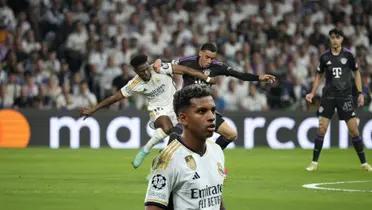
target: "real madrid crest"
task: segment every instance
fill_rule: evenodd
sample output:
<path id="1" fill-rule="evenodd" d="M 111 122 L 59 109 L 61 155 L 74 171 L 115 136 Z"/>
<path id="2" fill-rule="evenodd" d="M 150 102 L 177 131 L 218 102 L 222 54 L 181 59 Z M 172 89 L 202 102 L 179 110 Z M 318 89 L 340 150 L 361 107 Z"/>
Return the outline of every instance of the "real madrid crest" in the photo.
<path id="1" fill-rule="evenodd" d="M 345 58 L 341 58 L 340 60 L 342 64 L 346 64 L 347 63 L 347 59 Z"/>
<path id="2" fill-rule="evenodd" d="M 189 155 L 185 157 L 185 160 L 186 164 L 190 169 L 195 170 L 196 170 L 197 166 L 195 160 L 192 155 Z"/>
<path id="3" fill-rule="evenodd" d="M 225 176 L 225 173 L 221 163 L 219 161 L 217 164 L 217 169 L 219 173 L 221 176 Z"/>

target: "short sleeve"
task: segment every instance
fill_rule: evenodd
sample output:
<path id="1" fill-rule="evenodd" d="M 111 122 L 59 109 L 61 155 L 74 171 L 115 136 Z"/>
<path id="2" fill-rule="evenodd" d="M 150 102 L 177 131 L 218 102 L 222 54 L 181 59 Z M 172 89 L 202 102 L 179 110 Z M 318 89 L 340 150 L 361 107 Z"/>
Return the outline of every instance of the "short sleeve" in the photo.
<path id="1" fill-rule="evenodd" d="M 324 73 L 325 69 L 325 65 L 324 56 L 321 56 L 319 60 L 319 64 L 316 71 L 318 72 L 316 73 Z"/>
<path id="2" fill-rule="evenodd" d="M 141 83 L 141 79 L 137 76 L 134 77 L 134 78 L 130 80 L 127 84 L 120 89 L 121 92 L 124 97 L 129 97 L 135 93 L 135 92 L 139 92 Z"/>
<path id="3" fill-rule="evenodd" d="M 179 64 L 181 62 L 178 60 L 172 60 L 171 63 L 174 64 Z"/>
<path id="4" fill-rule="evenodd" d="M 162 61 L 160 71 L 161 74 L 165 74 L 172 75 L 173 73 L 172 64 L 170 63 L 163 63 Z"/>
<path id="5" fill-rule="evenodd" d="M 229 66 L 221 62 L 217 61 L 213 61 L 210 67 L 213 71 L 213 76 L 217 76 L 221 75 L 228 76 L 233 76 L 234 74 L 234 70 Z"/>
<path id="6" fill-rule="evenodd" d="M 147 191 L 145 199 L 145 206 L 152 205 L 158 206 L 164 208 L 168 206 L 169 199 L 175 184 L 174 185 L 176 178 L 175 170 L 172 169 L 174 168 L 169 166 L 165 168 L 166 169 L 160 168 L 156 169 L 152 171 L 151 176 L 148 183 Z"/>
<path id="7" fill-rule="evenodd" d="M 357 62 L 356 61 L 355 57 L 350 53 L 349 56 L 349 61 L 350 59 L 349 64 L 349 68 L 353 71 L 357 71 L 359 67 Z"/>

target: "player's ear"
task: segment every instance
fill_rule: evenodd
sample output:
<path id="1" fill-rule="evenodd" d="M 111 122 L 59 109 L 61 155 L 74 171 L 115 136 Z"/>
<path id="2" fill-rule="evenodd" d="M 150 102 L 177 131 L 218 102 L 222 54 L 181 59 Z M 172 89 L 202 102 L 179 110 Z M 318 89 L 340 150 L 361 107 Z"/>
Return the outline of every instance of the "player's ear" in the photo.
<path id="1" fill-rule="evenodd" d="M 180 124 L 181 123 L 183 126 L 187 126 L 187 116 L 184 112 L 180 112 L 178 116 L 178 120 Z"/>

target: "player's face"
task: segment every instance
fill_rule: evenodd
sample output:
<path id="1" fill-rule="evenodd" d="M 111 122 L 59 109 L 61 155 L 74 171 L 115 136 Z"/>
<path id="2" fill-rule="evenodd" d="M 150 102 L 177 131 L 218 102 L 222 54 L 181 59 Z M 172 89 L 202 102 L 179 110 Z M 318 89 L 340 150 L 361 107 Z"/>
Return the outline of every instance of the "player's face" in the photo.
<path id="1" fill-rule="evenodd" d="M 143 64 L 139 66 L 135 69 L 135 71 L 139 76 L 142 80 L 147 81 L 149 81 L 151 78 L 151 74 L 150 70 L 151 66 L 147 63 Z"/>
<path id="2" fill-rule="evenodd" d="M 216 52 L 212 52 L 208 50 L 202 50 L 204 51 L 200 51 L 199 54 L 200 58 L 199 59 L 199 65 L 203 68 L 207 68 L 212 62 L 215 58 L 216 58 L 217 54 Z"/>
<path id="3" fill-rule="evenodd" d="M 208 97 L 196 98 L 191 99 L 191 104 L 180 117 L 181 119 L 181 123 L 185 126 L 185 130 L 188 130 L 193 133 L 193 135 L 198 137 L 198 139 L 205 139 L 212 136 L 215 129 L 215 104 L 212 96 L 206 96 Z"/>
<path id="4" fill-rule="evenodd" d="M 331 47 L 333 48 L 337 48 L 341 47 L 342 41 L 343 41 L 343 37 L 339 35 L 333 34 L 332 33 L 330 37 Z"/>

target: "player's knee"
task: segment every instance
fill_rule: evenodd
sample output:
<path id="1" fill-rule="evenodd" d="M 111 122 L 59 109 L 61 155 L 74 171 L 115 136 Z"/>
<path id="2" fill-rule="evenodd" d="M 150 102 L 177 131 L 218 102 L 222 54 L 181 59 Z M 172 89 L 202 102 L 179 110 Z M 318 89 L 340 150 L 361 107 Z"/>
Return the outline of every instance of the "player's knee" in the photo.
<path id="1" fill-rule="evenodd" d="M 351 129 L 349 132 L 351 137 L 353 138 L 359 136 L 359 132 L 358 129 Z"/>
<path id="2" fill-rule="evenodd" d="M 327 129 L 326 127 L 321 127 L 323 126 L 319 127 L 318 131 L 318 135 L 323 136 L 325 136 Z"/>

